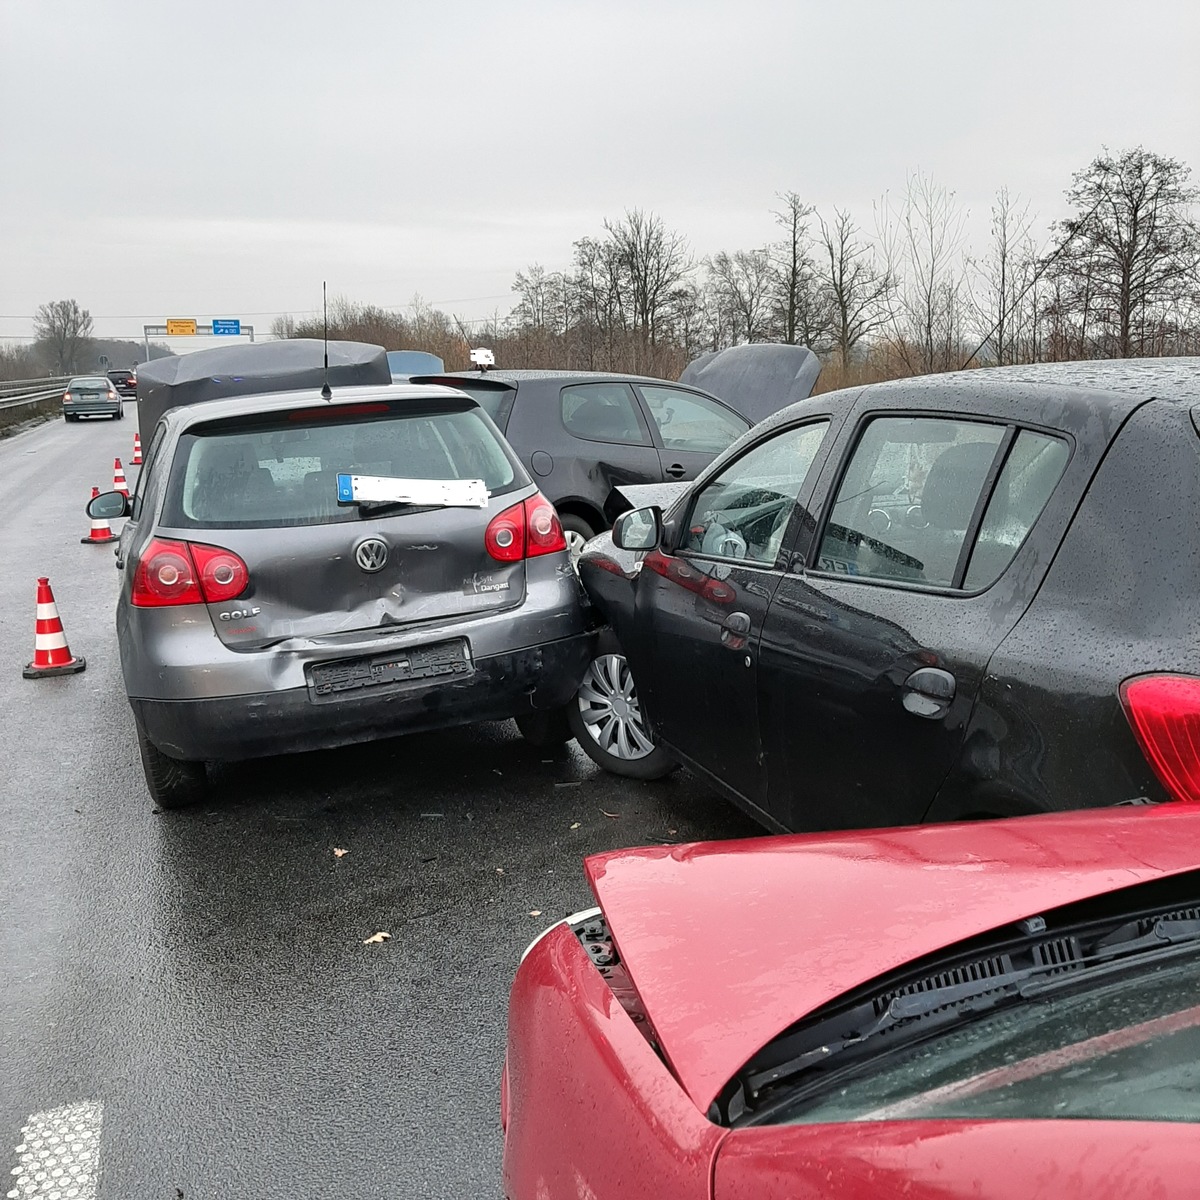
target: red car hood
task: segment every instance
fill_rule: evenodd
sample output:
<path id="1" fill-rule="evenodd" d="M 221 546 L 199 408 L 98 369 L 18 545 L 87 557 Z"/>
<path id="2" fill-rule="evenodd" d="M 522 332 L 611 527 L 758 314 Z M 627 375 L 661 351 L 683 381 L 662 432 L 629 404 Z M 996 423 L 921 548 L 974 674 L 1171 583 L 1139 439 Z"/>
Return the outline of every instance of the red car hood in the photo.
<path id="1" fill-rule="evenodd" d="M 857 985 L 972 935 L 1114 889 L 1200 867 L 1200 809 L 1175 804 L 1152 809 L 1113 809 L 965 824 L 632 849 L 587 858 L 587 876 L 677 1079 L 701 1112 L 754 1053 L 794 1022 Z"/>

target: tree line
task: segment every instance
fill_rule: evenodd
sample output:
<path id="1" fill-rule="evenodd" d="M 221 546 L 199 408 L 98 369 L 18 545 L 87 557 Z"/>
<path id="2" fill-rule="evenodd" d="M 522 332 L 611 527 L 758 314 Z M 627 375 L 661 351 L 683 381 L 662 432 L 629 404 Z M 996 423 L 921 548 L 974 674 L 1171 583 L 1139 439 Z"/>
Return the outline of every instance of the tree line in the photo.
<path id="1" fill-rule="evenodd" d="M 1200 231 L 1195 212 L 1199 194 L 1184 163 L 1138 147 L 1115 154 L 1105 150 L 1073 177 L 1065 193 L 1072 215 L 1053 223 L 1039 240 L 1030 204 L 1001 188 L 991 206 L 988 241 L 980 252 L 967 246 L 967 214 L 953 192 L 919 171 L 909 176 L 902 194 L 878 201 L 869 228 L 843 208 L 819 211 L 794 190 L 780 193 L 773 214 L 780 236 L 766 245 L 694 257 L 685 238 L 654 214 L 635 208 L 574 243 L 569 268 L 553 272 L 535 263 L 515 276 L 513 310 L 471 326 L 419 302 L 410 316 L 340 299 L 331 313 L 331 334 L 440 353 L 450 367 L 464 367 L 470 344 L 489 344 L 501 365 L 632 371 L 674 378 L 697 355 L 743 342 L 773 341 L 807 345 L 825 359 L 824 387 L 980 365 L 1131 356 L 1200 354 Z M 281 335 L 320 336 L 322 321 L 282 318 L 274 330 Z"/>
<path id="2" fill-rule="evenodd" d="M 0 380 L 10 381 L 102 371 L 110 367 L 131 367 L 144 359 L 145 348 L 143 343 L 127 339 L 95 338 L 92 315 L 73 298 L 49 302 L 40 306 L 34 314 L 35 337 L 31 345 L 0 346 Z M 151 342 L 150 357 L 157 358 L 172 354 L 170 347 L 160 342 Z"/>
<path id="3" fill-rule="evenodd" d="M 438 353 L 451 369 L 465 368 L 472 345 L 488 345 L 501 366 L 624 371 L 674 378 L 698 354 L 748 342 L 772 341 L 807 345 L 825 360 L 820 388 L 983 365 L 1094 358 L 1200 354 L 1200 196 L 1186 164 L 1139 147 L 1114 154 L 1105 149 L 1074 176 L 1064 194 L 1072 214 L 1051 224 L 1039 238 L 1030 204 L 1001 188 L 991 207 L 987 243 L 976 251 L 967 245 L 967 214 L 953 192 L 918 170 L 899 195 L 879 200 L 869 226 L 841 207 L 820 211 L 795 191 L 779 193 L 773 215 L 779 237 L 765 245 L 695 257 L 685 236 L 653 213 L 635 208 L 574 242 L 568 268 L 552 271 L 536 263 L 516 273 L 512 310 L 470 324 L 419 299 L 403 313 L 338 297 L 329 305 L 329 336 Z M 95 351 L 90 315 L 73 300 L 45 304 L 37 311 L 33 347 L 0 353 L 0 371 L 12 378 L 35 360 L 57 374 L 78 370 Z M 323 320 L 283 315 L 271 324 L 278 337 L 321 337 Z"/>

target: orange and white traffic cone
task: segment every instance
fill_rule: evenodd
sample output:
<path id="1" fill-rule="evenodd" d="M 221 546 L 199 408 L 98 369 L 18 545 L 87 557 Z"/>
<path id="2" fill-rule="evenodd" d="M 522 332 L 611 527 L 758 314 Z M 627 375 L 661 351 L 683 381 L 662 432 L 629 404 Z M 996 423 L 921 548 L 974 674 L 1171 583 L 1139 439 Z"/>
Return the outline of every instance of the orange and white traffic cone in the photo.
<path id="1" fill-rule="evenodd" d="M 133 456 L 131 462 L 131 466 L 141 466 L 143 461 L 142 456 L 142 450 L 139 432 L 135 433 L 133 451 Z"/>
<path id="2" fill-rule="evenodd" d="M 82 544 L 107 544 L 118 539 L 113 532 L 106 518 L 92 518 L 90 531 L 88 535 L 80 539 Z M 99 487 L 93 486 L 91 496 L 94 500 L 99 494 Z"/>
<path id="3" fill-rule="evenodd" d="M 121 462 L 120 458 L 114 458 L 114 467 L 113 490 L 121 492 L 127 496 L 129 495 L 129 490 L 124 471 Z"/>
<path id="4" fill-rule="evenodd" d="M 23 669 L 23 677 L 29 679 L 78 673 L 85 669 L 86 663 L 83 657 L 73 657 L 69 649 L 48 578 L 42 577 L 38 579 L 36 614 L 35 651 L 34 660 Z"/>

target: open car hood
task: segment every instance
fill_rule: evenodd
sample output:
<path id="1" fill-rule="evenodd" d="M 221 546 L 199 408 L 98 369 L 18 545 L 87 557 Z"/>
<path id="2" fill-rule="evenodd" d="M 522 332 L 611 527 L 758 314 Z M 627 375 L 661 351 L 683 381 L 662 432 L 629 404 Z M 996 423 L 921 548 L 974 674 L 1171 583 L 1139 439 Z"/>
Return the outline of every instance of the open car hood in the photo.
<path id="1" fill-rule="evenodd" d="M 680 376 L 679 382 L 708 391 L 755 423 L 780 410 L 809 396 L 820 374 L 820 359 L 805 346 L 769 343 L 753 343 L 707 353 L 690 362 Z"/>
<path id="2" fill-rule="evenodd" d="M 907 829 L 781 837 L 616 851 L 587 858 L 584 869 L 676 1078 L 702 1112 L 750 1057 L 789 1026 L 851 989 L 971 936 L 1115 889 L 1200 868 L 1200 810 L 1183 804 L 1153 808 L 1104 810 Z"/>

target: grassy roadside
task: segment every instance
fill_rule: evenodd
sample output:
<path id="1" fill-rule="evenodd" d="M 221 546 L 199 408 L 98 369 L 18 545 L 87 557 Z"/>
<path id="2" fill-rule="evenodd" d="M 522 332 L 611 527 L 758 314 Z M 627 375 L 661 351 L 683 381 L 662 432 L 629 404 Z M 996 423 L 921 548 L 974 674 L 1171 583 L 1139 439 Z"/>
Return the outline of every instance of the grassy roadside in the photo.
<path id="1" fill-rule="evenodd" d="M 44 422 L 61 416 L 62 404 L 61 396 L 57 395 L 34 404 L 5 409 L 0 409 L 0 438 L 8 437 Z"/>

